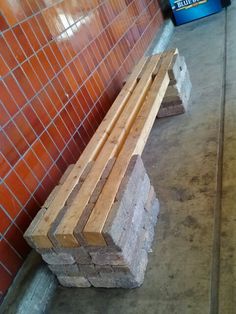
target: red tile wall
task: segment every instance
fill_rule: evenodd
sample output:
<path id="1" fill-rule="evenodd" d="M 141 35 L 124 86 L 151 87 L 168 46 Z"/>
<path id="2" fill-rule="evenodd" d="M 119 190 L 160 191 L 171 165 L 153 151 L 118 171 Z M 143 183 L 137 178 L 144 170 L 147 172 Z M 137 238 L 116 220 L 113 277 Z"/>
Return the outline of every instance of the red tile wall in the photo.
<path id="1" fill-rule="evenodd" d="M 1 178 L 0 197 L 0 298 L 4 295 L 27 254 L 30 251 L 23 238 L 23 233 L 54 186 L 58 181 L 68 165 L 76 161 L 103 118 L 122 86 L 122 81 L 147 48 L 162 22 L 162 17 L 157 0 L 76 0 L 14 0 L 0 0 L 0 76 L 0 121 L 1 125 L 0 138 L 0 172 Z"/>

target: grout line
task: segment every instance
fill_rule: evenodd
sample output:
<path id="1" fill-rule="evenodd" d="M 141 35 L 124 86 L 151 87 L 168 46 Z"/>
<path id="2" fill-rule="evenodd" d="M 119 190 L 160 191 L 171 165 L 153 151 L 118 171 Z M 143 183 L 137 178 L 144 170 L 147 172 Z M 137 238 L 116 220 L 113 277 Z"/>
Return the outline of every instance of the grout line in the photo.
<path id="1" fill-rule="evenodd" d="M 13 275 L 7 267 L 0 261 L 0 264 L 6 271 L 10 276 L 14 276 Z"/>
<path id="2" fill-rule="evenodd" d="M 221 239 L 221 223 L 222 201 L 223 174 L 224 147 L 224 140 L 225 118 L 226 89 L 226 74 L 227 52 L 227 8 L 225 8 L 224 17 L 225 22 L 224 29 L 224 41 L 222 75 L 222 93 L 220 109 L 218 141 L 219 141 L 218 149 L 217 156 L 218 154 L 217 163 L 217 172 L 216 193 L 216 197 L 214 210 L 213 225 L 213 238 L 212 257 L 212 261 L 210 295 L 210 314 L 219 314 L 219 296 L 220 274 L 220 261 Z"/>

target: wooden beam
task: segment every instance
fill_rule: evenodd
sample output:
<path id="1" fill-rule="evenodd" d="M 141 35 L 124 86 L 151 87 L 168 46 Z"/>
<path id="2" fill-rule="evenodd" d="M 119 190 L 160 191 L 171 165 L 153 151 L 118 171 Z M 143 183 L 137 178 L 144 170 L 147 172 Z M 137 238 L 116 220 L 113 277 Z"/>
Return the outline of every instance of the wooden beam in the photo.
<path id="1" fill-rule="evenodd" d="M 127 81 L 124 87 L 119 94 L 100 125 L 78 160 L 69 176 L 61 187 L 53 202 L 45 213 L 40 219 L 32 235 L 32 240 L 35 244 L 36 247 L 43 248 L 50 248 L 53 246 L 47 235 L 53 222 L 56 218 L 60 211 L 64 206 L 66 201 L 74 187 L 76 186 L 79 181 L 80 177 L 86 168 L 88 163 L 96 159 L 97 157 L 118 119 L 137 84 L 137 79 L 139 74 L 146 62 L 146 58 L 142 58 L 135 68 L 132 74 Z"/>
<path id="2" fill-rule="evenodd" d="M 84 217 L 88 217 L 90 213 L 84 211 L 85 209 L 89 202 L 90 198 L 100 179 L 110 159 L 116 156 L 119 152 L 126 139 L 131 127 L 135 120 L 141 106 L 152 83 L 152 73 L 160 59 L 159 55 L 158 57 L 153 57 L 151 61 L 147 65 L 146 70 L 133 92 L 112 131 L 97 158 L 91 170 L 81 188 L 78 194 L 75 198 L 72 204 L 68 209 L 59 225 L 58 226 L 55 233 L 55 237 L 62 247 L 69 247 L 74 246 L 79 243 L 75 235 L 78 231 L 76 227 L 79 222 L 84 226 L 86 222 Z"/>
<path id="3" fill-rule="evenodd" d="M 138 114 L 130 132 L 123 146 L 99 198 L 93 210 L 83 231 L 83 233 L 88 245 L 102 245 L 105 241 L 102 233 L 103 227 L 113 204 L 121 181 L 125 173 L 132 155 L 141 154 L 156 117 L 169 82 L 168 69 L 173 57 L 173 52 L 169 52 L 163 59 L 156 77 L 152 85 L 145 101 L 139 113 Z"/>

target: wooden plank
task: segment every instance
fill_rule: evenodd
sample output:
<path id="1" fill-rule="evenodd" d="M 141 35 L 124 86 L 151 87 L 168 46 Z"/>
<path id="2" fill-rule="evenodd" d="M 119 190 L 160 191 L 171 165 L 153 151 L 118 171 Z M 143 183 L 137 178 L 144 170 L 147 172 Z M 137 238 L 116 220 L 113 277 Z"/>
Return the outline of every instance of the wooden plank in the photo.
<path id="1" fill-rule="evenodd" d="M 56 218 L 61 209 L 64 207 L 66 199 L 68 198 L 71 192 L 78 182 L 88 163 L 97 158 L 97 156 L 102 148 L 119 117 L 137 83 L 137 79 L 139 74 L 146 62 L 146 58 L 142 58 L 135 68 L 124 87 L 119 94 L 92 138 L 86 147 L 67 179 L 64 183 L 55 199 L 47 211 L 42 217 L 34 231 L 32 238 L 36 246 L 42 248 L 49 248 L 53 246 L 47 235 L 52 223 Z"/>
<path id="2" fill-rule="evenodd" d="M 117 123 L 109 136 L 93 166 L 74 201 L 70 208 L 69 207 L 61 222 L 56 229 L 55 236 L 60 245 L 64 247 L 69 247 L 74 246 L 79 243 L 75 236 L 75 229 L 78 223 L 83 226 L 85 225 L 86 221 L 83 222 L 84 217 L 89 217 L 88 213 L 84 211 L 89 202 L 89 200 L 110 159 L 116 156 L 121 148 L 127 136 L 141 106 L 146 96 L 148 90 L 152 82 L 152 72 L 155 68 L 158 61 L 161 58 L 158 56 L 148 63 L 146 70 L 141 79 L 137 85 L 118 120 Z"/>
<path id="3" fill-rule="evenodd" d="M 59 184 L 62 185 L 66 180 L 66 179 L 72 170 L 73 170 L 74 164 L 70 164 L 67 168 L 66 170 L 60 179 Z"/>
<path id="4" fill-rule="evenodd" d="M 53 246 L 47 235 L 52 224 L 60 211 L 64 206 L 66 201 L 74 187 L 78 184 L 81 175 L 84 171 L 88 163 L 96 159 L 97 157 L 118 119 L 137 84 L 137 79 L 139 74 L 146 62 L 146 58 L 142 58 L 135 68 L 124 87 L 119 94 L 103 120 L 82 154 L 64 183 L 60 188 L 59 192 L 55 198 L 51 205 L 42 217 L 34 231 L 32 239 L 37 247 L 42 248 L 50 248 Z"/>
<path id="5" fill-rule="evenodd" d="M 157 75 L 153 83 L 145 101 L 136 119 L 121 151 L 110 174 L 101 194 L 96 204 L 84 229 L 83 233 L 88 245 L 104 245 L 105 240 L 102 234 L 103 227 L 108 216 L 115 199 L 115 197 L 122 179 L 128 166 L 130 159 L 134 154 L 141 154 L 159 109 L 166 90 L 168 86 L 169 82 L 168 69 L 173 57 L 173 52 L 169 52 L 163 59 Z"/>
<path id="6" fill-rule="evenodd" d="M 46 200 L 42 207 L 38 212 L 31 223 L 27 229 L 24 234 L 24 237 L 30 246 L 34 247 L 35 245 L 32 238 L 32 234 L 33 234 L 41 219 L 45 213 L 55 197 L 59 189 L 59 185 L 56 185 Z"/>

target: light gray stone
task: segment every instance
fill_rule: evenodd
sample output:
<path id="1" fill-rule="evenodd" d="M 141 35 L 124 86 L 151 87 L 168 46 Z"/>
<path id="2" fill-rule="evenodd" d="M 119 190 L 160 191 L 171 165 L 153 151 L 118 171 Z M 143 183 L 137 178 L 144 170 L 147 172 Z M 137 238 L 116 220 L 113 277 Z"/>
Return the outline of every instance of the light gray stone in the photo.
<path id="1" fill-rule="evenodd" d="M 58 253 L 64 252 L 72 255 L 76 263 L 81 264 L 91 264 L 92 262 L 91 256 L 89 254 L 87 250 L 82 246 L 75 248 L 55 248 L 54 250 Z"/>
<path id="2" fill-rule="evenodd" d="M 99 273 L 93 264 L 88 264 L 90 265 L 80 265 L 80 268 L 81 274 L 85 276 L 86 277 L 90 277 L 88 276 L 94 277 L 99 276 Z"/>
<path id="3" fill-rule="evenodd" d="M 150 181 L 148 176 L 145 171 L 143 164 L 140 157 L 135 157 L 132 161 L 121 186 L 118 199 L 120 199 L 119 201 L 114 203 L 110 213 L 103 229 L 103 233 L 106 240 L 108 244 L 113 245 L 121 246 L 120 240 L 124 234 L 124 230 L 129 229 L 129 224 L 132 219 L 133 214 L 137 203 L 143 203 L 143 207 L 147 199 L 148 195 L 148 191 L 150 187 Z"/>
<path id="4" fill-rule="evenodd" d="M 60 276 L 76 276 L 81 275 L 81 273 L 78 265 L 76 264 L 73 264 L 69 265 L 48 265 L 49 268 L 55 275 Z"/>
<path id="5" fill-rule="evenodd" d="M 176 54 L 173 58 L 172 63 L 170 66 L 169 71 L 168 69 L 168 74 L 171 81 L 173 80 L 177 80 L 181 75 L 181 74 L 184 70 L 186 66 L 185 59 L 184 57 L 179 55 L 180 54 Z"/>
<path id="6" fill-rule="evenodd" d="M 116 288 L 125 288 L 129 289 L 138 287 L 143 283 L 145 272 L 147 265 L 147 254 L 143 249 L 140 253 L 139 251 L 139 257 L 136 262 L 136 266 L 135 266 L 133 271 L 129 270 L 127 267 L 121 268 L 122 267 L 117 268 L 115 265 L 113 268 L 114 272 L 112 273 L 107 273 L 101 274 L 100 286 L 101 288 L 103 283 L 109 283 L 109 284 L 113 283 L 113 287 Z"/>
<path id="7" fill-rule="evenodd" d="M 102 274 L 103 273 L 112 273 L 113 271 L 113 270 L 112 266 L 108 265 L 103 265 L 105 266 L 101 265 L 95 265 L 95 267 L 98 273 Z"/>
<path id="8" fill-rule="evenodd" d="M 121 274 L 129 274 L 130 272 L 130 268 L 127 266 L 122 266 L 116 265 L 118 266 L 112 266 L 112 268 L 113 272 L 117 272 Z"/>
<path id="9" fill-rule="evenodd" d="M 67 264 L 71 264 L 75 263 L 75 260 L 71 254 L 63 253 L 64 252 L 60 253 L 50 252 L 52 253 L 46 253 L 42 254 L 42 257 L 45 262 L 49 264 L 56 265 L 56 264 L 60 265 Z"/>
<path id="10" fill-rule="evenodd" d="M 85 277 L 81 276 L 58 276 L 58 280 L 61 285 L 67 287 L 72 287 L 83 288 L 90 287 L 91 285 L 90 283 Z"/>
<path id="11" fill-rule="evenodd" d="M 148 197 L 148 193 L 150 189 L 150 181 L 146 173 L 142 182 L 141 187 L 138 192 L 139 193 L 139 197 L 136 202 L 133 206 L 134 207 L 129 210 L 129 215 L 127 215 L 123 222 L 123 229 L 121 235 L 119 239 L 116 243 L 117 246 L 119 246 L 124 254 L 124 257 L 127 256 L 132 248 L 133 243 L 135 242 L 142 227 L 142 219 L 144 218 L 145 212 L 144 208 L 145 204 L 147 201 Z"/>
<path id="12" fill-rule="evenodd" d="M 144 206 L 144 207 L 147 212 L 151 212 L 152 205 L 155 198 L 156 198 L 156 194 L 153 186 L 150 186 L 150 187 L 147 200 Z"/>
<path id="13" fill-rule="evenodd" d="M 150 219 L 151 219 L 153 224 L 156 225 L 158 217 L 160 210 L 160 204 L 157 198 L 156 198 L 153 203 L 152 205 Z"/>
<path id="14" fill-rule="evenodd" d="M 123 254 L 122 252 L 106 253 L 95 252 L 91 252 L 90 254 L 92 258 L 92 262 L 97 265 L 126 265 L 126 262 L 123 256 Z"/>
<path id="15" fill-rule="evenodd" d="M 99 288 L 115 288 L 117 287 L 115 279 L 112 275 L 111 277 L 88 277 L 88 279 L 92 286 Z"/>

